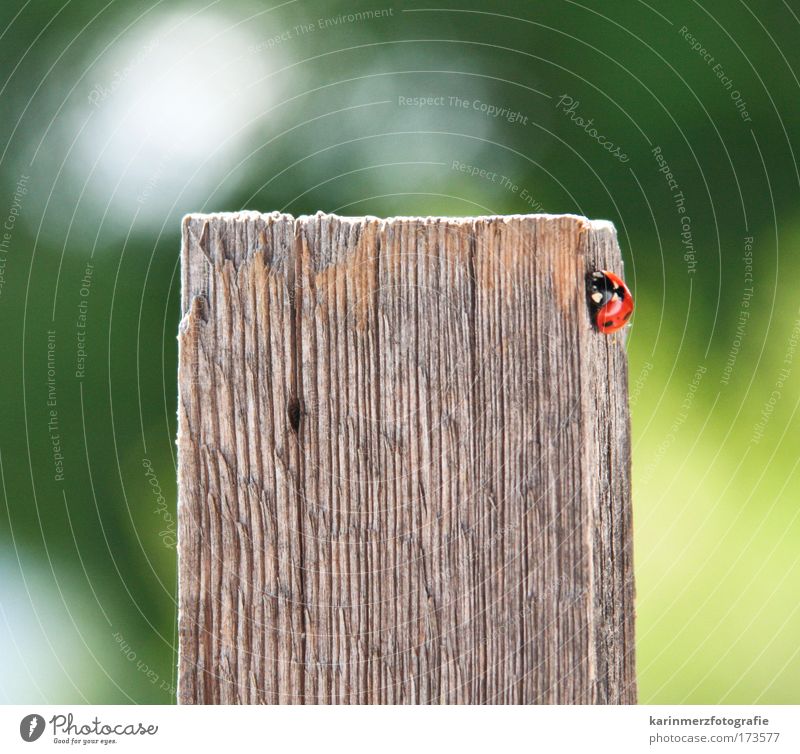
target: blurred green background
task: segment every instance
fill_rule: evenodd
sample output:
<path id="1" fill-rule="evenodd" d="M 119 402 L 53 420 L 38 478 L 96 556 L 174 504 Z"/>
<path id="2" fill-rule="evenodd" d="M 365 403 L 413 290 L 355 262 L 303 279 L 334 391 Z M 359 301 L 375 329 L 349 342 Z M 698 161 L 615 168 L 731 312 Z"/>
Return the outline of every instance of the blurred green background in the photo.
<path id="1" fill-rule="evenodd" d="M 5 702 L 173 702 L 175 678 L 175 438 L 179 220 L 188 211 L 251 209 L 366 214 L 578 213 L 615 222 L 638 307 L 628 338 L 633 419 L 638 665 L 642 703 L 799 703 L 800 695 L 800 526 L 797 489 L 800 376 L 800 214 L 799 1 L 542 0 L 538 2 L 340 2 L 9 0 L 0 5 L 0 319 L 2 323 L 0 429 L 0 699 Z"/>

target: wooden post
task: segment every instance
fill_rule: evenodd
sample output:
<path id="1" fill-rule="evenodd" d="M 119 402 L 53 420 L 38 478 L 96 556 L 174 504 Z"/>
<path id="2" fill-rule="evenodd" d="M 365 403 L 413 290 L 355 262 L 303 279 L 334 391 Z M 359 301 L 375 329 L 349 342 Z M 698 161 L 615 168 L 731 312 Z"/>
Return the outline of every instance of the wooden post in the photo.
<path id="1" fill-rule="evenodd" d="M 179 702 L 189 703 L 635 703 L 630 443 L 624 335 L 604 336 L 591 328 L 585 282 L 588 271 L 622 268 L 613 226 L 574 216 L 385 219 L 240 213 L 189 216 L 184 220 L 179 382 Z"/>

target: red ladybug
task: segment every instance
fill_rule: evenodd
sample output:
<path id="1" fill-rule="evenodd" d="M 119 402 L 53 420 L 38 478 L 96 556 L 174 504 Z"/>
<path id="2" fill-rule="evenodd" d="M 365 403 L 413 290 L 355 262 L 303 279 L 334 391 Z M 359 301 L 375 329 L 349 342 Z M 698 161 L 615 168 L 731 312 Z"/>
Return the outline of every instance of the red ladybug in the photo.
<path id="1" fill-rule="evenodd" d="M 602 270 L 591 273 L 589 281 L 589 295 L 597 329 L 603 333 L 608 334 L 620 329 L 626 325 L 633 311 L 634 305 L 632 295 L 622 279 L 610 271 Z"/>

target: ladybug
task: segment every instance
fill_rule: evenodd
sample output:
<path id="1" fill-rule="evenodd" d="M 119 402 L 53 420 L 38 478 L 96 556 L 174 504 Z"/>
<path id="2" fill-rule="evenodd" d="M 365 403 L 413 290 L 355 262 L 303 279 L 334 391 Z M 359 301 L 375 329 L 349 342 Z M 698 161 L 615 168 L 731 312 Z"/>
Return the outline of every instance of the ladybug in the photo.
<path id="1" fill-rule="evenodd" d="M 589 296 L 596 326 L 601 333 L 608 334 L 620 329 L 626 325 L 634 309 L 634 304 L 632 296 L 628 288 L 622 279 L 610 271 L 600 270 L 591 273 L 589 277 Z"/>

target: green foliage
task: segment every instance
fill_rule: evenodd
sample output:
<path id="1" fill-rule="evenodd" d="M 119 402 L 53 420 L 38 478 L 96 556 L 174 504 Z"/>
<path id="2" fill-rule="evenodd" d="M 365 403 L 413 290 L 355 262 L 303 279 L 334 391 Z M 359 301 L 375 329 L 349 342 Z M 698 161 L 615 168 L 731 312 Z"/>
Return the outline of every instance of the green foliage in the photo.
<path id="1" fill-rule="evenodd" d="M 644 703 L 798 702 L 800 612 L 796 603 L 800 530 L 796 506 L 799 354 L 796 350 L 798 243 L 797 18 L 786 4 L 583 2 L 465 3 L 433 12 L 417 0 L 392 7 L 360 2 L 230 3 L 23 3 L 18 0 L 0 8 L 2 92 L 0 222 L 13 217 L 8 243 L 0 255 L 4 394 L 0 426 L 3 490 L 0 521 L 1 643 L 9 659 L 2 683 L 9 702 L 172 702 L 175 624 L 175 437 L 179 221 L 185 211 L 251 209 L 374 215 L 572 212 L 615 221 L 638 306 L 628 339 L 633 417 L 639 675 Z M 48 405 L 48 331 L 54 334 L 54 406 Z M 63 455 L 63 479 L 58 478 L 54 447 Z M 618 145 L 624 161 L 602 144 Z"/>

